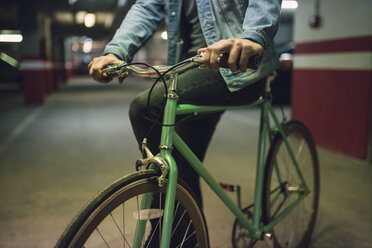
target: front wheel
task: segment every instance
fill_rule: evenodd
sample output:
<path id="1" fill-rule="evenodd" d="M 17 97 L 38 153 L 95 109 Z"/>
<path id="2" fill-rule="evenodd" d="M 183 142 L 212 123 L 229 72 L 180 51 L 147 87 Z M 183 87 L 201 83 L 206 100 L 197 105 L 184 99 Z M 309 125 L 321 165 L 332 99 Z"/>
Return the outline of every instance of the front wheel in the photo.
<path id="1" fill-rule="evenodd" d="M 63 234 L 55 247 L 61 248 L 102 247 L 160 247 L 160 241 L 162 226 L 163 212 L 165 193 L 167 183 L 162 187 L 157 186 L 158 171 L 148 170 L 133 173 L 120 179 L 109 186 L 94 198 L 74 219 Z M 175 208 L 174 213 L 174 222 L 172 228 L 171 247 L 208 247 L 209 243 L 206 224 L 202 213 L 197 203 L 187 189 L 180 184 L 177 184 Z M 143 230 L 141 235 L 135 234 L 137 229 Z"/>
<path id="2" fill-rule="evenodd" d="M 277 217 L 294 202 L 301 197 L 305 197 L 297 204 L 292 211 L 273 228 L 274 242 L 275 247 L 290 247 L 303 248 L 308 246 L 314 227 L 317 213 L 319 196 L 319 169 L 317 151 L 311 133 L 305 125 L 297 121 L 292 121 L 282 125 L 287 139 L 304 180 L 301 179 L 283 138 L 280 134 L 275 137 L 269 151 L 265 169 L 264 183 L 263 210 L 264 223 L 266 224 L 273 220 Z"/>

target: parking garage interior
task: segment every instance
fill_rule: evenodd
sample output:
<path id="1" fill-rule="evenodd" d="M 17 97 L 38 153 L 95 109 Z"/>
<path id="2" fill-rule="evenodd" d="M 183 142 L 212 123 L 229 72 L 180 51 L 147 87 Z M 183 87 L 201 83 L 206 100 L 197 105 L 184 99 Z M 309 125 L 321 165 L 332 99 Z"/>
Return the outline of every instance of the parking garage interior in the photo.
<path id="1" fill-rule="evenodd" d="M 0 7 L 0 204 L 0 247 L 53 247 L 68 224 L 78 211 L 98 192 L 111 182 L 135 170 L 135 161 L 141 156 L 129 121 L 128 112 L 131 100 L 142 91 L 151 87 L 152 81 L 129 76 L 122 84 L 115 80 L 109 84 L 100 84 L 89 78 L 87 65 L 95 56 L 100 56 L 135 0 L 80 0 L 46 1 L 2 0 Z M 372 215 L 370 211 L 372 204 L 372 44 L 371 14 L 372 2 L 367 0 L 297 0 L 282 9 L 279 29 L 274 41 L 282 64 L 272 85 L 274 107 L 278 114 L 303 121 L 312 131 L 318 150 L 320 165 L 320 204 L 315 228 L 310 247 L 372 247 Z M 212 174 L 221 181 L 241 185 L 243 194 L 242 202 L 244 207 L 252 202 L 255 177 L 259 122 L 259 108 L 228 111 L 222 117 L 207 153 L 205 164 Z M 231 233 L 234 219 L 225 206 L 221 204 L 206 185 L 202 184 L 204 204 L 203 209 L 207 222 L 211 247 L 231 247 Z M 166 24 L 162 23 L 152 37 L 136 55 L 134 60 L 155 64 L 166 64 L 167 48 Z"/>

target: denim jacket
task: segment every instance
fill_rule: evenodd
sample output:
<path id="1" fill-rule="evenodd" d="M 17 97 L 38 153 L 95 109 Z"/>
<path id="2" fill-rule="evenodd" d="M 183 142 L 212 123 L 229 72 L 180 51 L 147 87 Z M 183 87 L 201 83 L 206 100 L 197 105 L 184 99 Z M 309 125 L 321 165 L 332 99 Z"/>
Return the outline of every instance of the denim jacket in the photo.
<path id="1" fill-rule="evenodd" d="M 255 70 L 248 70 L 244 73 L 240 72 L 233 72 L 228 69 L 221 68 L 220 71 L 225 80 L 230 91 L 235 91 L 260 79 L 268 75 L 274 70 L 278 68 L 279 62 L 274 47 L 273 38 L 277 30 L 280 14 L 281 0 L 196 0 L 199 18 L 205 39 L 209 46 L 220 40 L 230 38 L 241 38 L 250 39 L 261 44 L 265 50 L 259 68 Z M 113 38 L 107 45 L 103 54 L 113 53 L 125 61 L 130 61 L 138 50 L 151 36 L 156 29 L 159 23 L 165 18 L 168 32 L 168 64 L 173 64 L 178 62 L 182 48 L 182 42 L 179 37 L 179 25 L 182 0 L 138 0 L 131 8 Z"/>

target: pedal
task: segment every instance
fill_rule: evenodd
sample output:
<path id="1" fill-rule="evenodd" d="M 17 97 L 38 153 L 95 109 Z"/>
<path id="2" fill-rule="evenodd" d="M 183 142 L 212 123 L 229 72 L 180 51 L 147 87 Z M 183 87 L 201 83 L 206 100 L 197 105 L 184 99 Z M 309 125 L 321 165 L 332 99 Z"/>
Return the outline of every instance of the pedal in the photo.
<path id="1" fill-rule="evenodd" d="M 220 182 L 219 185 L 227 192 L 236 192 L 237 196 L 237 204 L 240 209 L 241 209 L 241 189 L 240 185 L 234 185 Z"/>

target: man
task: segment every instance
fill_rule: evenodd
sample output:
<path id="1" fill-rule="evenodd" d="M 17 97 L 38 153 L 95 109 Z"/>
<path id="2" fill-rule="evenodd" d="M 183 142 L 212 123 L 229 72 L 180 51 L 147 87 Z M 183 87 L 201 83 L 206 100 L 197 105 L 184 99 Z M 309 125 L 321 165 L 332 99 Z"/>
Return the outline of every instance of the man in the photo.
<path id="1" fill-rule="evenodd" d="M 106 83 L 112 80 L 102 70 L 105 66 L 118 64 L 123 61 L 129 62 L 137 51 L 152 35 L 161 21 L 165 18 L 168 31 L 168 64 L 173 64 L 198 53 L 205 52 L 205 67 L 210 70 L 195 69 L 179 75 L 177 91 L 179 95 L 179 103 L 185 103 L 219 105 L 236 104 L 248 104 L 257 99 L 264 90 L 263 79 L 279 66 L 272 41 L 277 30 L 280 13 L 281 0 L 137 0 L 128 13 L 111 41 L 106 47 L 103 56 L 93 59 L 89 65 L 89 74 L 97 81 Z M 202 161 L 216 125 L 222 113 L 214 113 L 193 118 L 176 126 L 176 130 L 188 145 L 193 148 L 194 152 Z M 144 91 L 132 103 L 130 109 L 130 118 L 137 141 L 141 143 L 144 137 L 148 137 L 149 147 L 155 155 L 158 151 L 160 136 L 160 126 L 150 130 L 152 125 L 147 110 L 147 99 L 149 91 Z M 175 150 L 173 154 L 179 167 L 179 176 L 191 186 L 197 198 L 201 201 L 200 189 L 198 176 Z M 156 112 L 162 111 L 164 98 L 164 89 L 156 86 L 151 95 L 151 109 Z M 261 57 L 261 63 L 255 71 L 247 68 L 248 60 L 255 55 Z M 219 68 L 219 55 L 228 53 L 228 69 Z"/>

